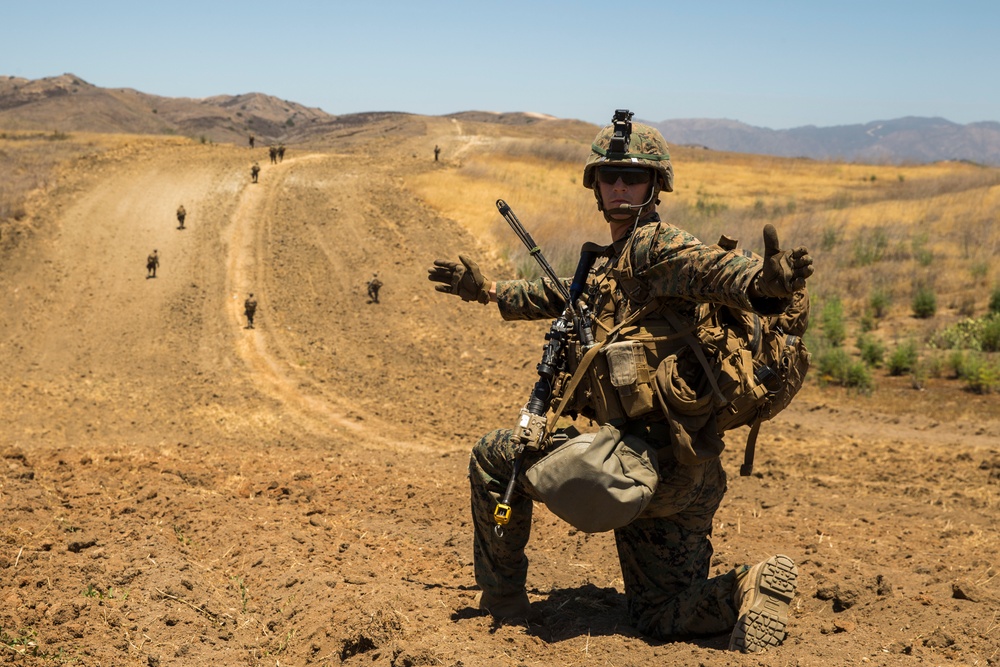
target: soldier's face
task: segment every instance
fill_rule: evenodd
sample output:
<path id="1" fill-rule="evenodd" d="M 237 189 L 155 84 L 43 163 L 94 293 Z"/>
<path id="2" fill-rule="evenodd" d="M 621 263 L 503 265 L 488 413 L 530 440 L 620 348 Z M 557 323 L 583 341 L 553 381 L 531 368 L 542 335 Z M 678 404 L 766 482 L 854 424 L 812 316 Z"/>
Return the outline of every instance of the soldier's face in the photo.
<path id="1" fill-rule="evenodd" d="M 598 186 L 604 208 L 612 218 L 628 219 L 634 215 L 634 210 L 627 207 L 641 205 L 647 200 L 652 186 L 652 172 L 646 169 L 638 168 L 618 168 L 606 167 L 598 170 Z"/>

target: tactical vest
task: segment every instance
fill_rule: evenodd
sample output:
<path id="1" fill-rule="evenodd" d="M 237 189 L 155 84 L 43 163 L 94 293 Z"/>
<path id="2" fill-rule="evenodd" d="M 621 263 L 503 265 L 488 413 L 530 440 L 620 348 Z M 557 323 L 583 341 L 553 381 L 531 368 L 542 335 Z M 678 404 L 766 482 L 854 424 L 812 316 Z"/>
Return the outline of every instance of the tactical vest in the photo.
<path id="1" fill-rule="evenodd" d="M 602 424 L 651 426 L 662 439 L 665 433 L 674 456 L 680 463 L 695 464 L 718 456 L 725 447 L 722 433 L 737 426 L 751 425 L 746 458 L 741 474 L 750 474 L 756 436 L 761 422 L 771 418 L 786 407 L 801 385 L 809 364 L 809 355 L 801 339 L 808 322 L 808 296 L 804 289 L 794 297 L 791 306 L 779 316 L 765 317 L 738 309 L 663 297 L 652 298 L 641 276 L 646 267 L 633 267 L 630 238 L 617 257 L 605 256 L 596 262 L 589 279 L 590 301 L 595 320 L 595 338 L 599 347 L 584 356 L 579 348 L 570 350 L 567 372 L 557 385 L 556 392 L 572 392 L 556 404 L 557 413 L 578 412 Z M 720 247 L 733 252 L 737 243 L 722 237 Z"/>

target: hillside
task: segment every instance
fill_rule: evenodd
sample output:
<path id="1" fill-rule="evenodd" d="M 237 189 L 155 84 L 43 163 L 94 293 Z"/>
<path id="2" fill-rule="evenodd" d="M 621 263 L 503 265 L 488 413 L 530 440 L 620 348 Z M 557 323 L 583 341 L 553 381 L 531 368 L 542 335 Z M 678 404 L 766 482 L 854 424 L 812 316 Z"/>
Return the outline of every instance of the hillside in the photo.
<path id="1" fill-rule="evenodd" d="M 515 173 L 510 151 L 543 136 L 545 149 L 585 150 L 592 128 L 556 120 L 506 124 L 465 119 L 372 114 L 298 145 L 278 164 L 268 163 L 266 149 L 169 137 L 121 135 L 67 137 L 80 151 L 25 199 L 19 241 L 0 251 L 0 389 L 5 413 L 0 425 L 0 647 L 11 664 L 194 665 L 678 665 L 998 665 L 1000 412 L 995 395 L 973 395 L 942 379 L 917 392 L 903 379 L 886 379 L 871 399 L 820 386 L 814 377 L 789 409 L 762 430 L 754 476 L 737 476 L 745 433 L 735 432 L 724 456 L 730 487 L 715 524 L 713 574 L 781 551 L 799 563 L 800 585 L 785 646 L 758 657 L 729 654 L 722 636 L 667 643 L 645 639 L 627 624 L 613 536 L 580 534 L 540 507 L 535 513 L 528 592 L 539 619 L 528 625 L 496 624 L 475 609 L 467 472 L 470 445 L 486 430 L 511 424 L 532 385 L 547 323 L 504 323 L 495 310 L 435 293 L 425 276 L 432 259 L 466 253 L 479 259 L 488 277 L 513 274 L 502 248 L 463 218 L 441 213 L 443 202 L 473 198 L 474 190 L 451 187 L 456 171 L 467 180 L 476 151 Z M 38 136 L 0 139 L 5 153 L 54 144 Z M 486 210 L 513 185 L 488 178 L 488 194 L 470 205 Z M 677 164 L 718 174 L 743 157 L 698 165 L 695 150 Z M 246 329 L 241 304 L 250 291 L 259 299 L 256 329 Z M 385 282 L 379 305 L 367 302 L 364 284 L 375 271 Z M 556 169 L 554 176 L 590 209 L 589 194 Z M 154 247 L 163 260 L 156 278 L 147 278 L 143 260 Z M 259 184 L 249 183 L 250 161 L 263 165 Z M 173 213 L 182 202 L 189 213 L 180 231 Z M 775 182 L 793 172 L 769 162 Z M 446 195 L 428 196 L 437 183 Z"/>
<path id="2" fill-rule="evenodd" d="M 200 99 L 161 97 L 126 88 L 112 89 L 92 85 L 76 75 L 68 74 L 31 80 L 13 76 L 0 76 L 0 129 L 63 132 L 114 132 L 179 135 L 201 141 L 224 142 L 245 146 L 251 133 L 261 145 L 317 140 L 345 125 L 352 125 L 376 117 L 408 115 L 402 112 L 372 110 L 364 113 L 336 115 L 257 92 L 232 95 L 218 95 Z M 925 163 L 954 160 L 1000 166 L 1000 122 L 984 122 L 962 125 L 939 118 L 910 117 L 852 125 L 828 127 L 806 126 L 783 130 L 756 127 L 733 120 L 699 119 L 645 120 L 660 129 L 671 144 L 699 146 L 719 151 L 880 164 Z M 526 112 L 459 111 L 446 116 L 460 120 L 508 125 L 526 125 L 554 119 L 548 115 Z"/>
<path id="3" fill-rule="evenodd" d="M 173 98 L 151 95 L 131 89 L 108 89 L 95 86 L 72 74 L 33 80 L 14 77 L 0 77 L 0 128 L 11 130 L 34 130 L 96 132 L 121 132 L 135 134 L 173 134 L 216 142 L 226 142 L 246 145 L 250 134 L 255 134 L 261 144 L 295 141 L 304 135 L 335 122 L 337 118 L 322 111 L 259 93 L 215 96 L 203 99 Z"/>
<path id="4" fill-rule="evenodd" d="M 651 123 L 676 144 L 699 145 L 715 150 L 779 156 L 883 164 L 924 163 L 949 160 L 967 161 L 988 165 L 1000 166 L 1000 122 L 981 122 L 962 125 L 940 118 L 908 117 L 860 124 L 828 127 L 805 126 L 782 130 L 757 127 L 731 120 L 697 119 L 677 119 Z"/>

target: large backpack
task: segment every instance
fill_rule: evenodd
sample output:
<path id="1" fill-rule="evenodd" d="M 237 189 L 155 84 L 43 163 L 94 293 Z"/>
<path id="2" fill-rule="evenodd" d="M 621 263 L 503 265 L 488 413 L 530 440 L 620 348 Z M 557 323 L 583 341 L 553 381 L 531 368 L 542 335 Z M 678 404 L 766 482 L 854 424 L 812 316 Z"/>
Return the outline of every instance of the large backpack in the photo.
<path id="1" fill-rule="evenodd" d="M 750 426 L 740 475 L 751 475 L 759 426 L 785 409 L 802 386 L 811 358 L 801 338 L 808 326 L 809 296 L 804 288 L 793 295 L 790 305 L 780 315 L 764 316 L 734 308 L 702 305 L 694 324 L 686 324 L 668 310 L 659 310 L 674 333 L 666 336 L 627 337 L 609 345 L 599 343 L 580 358 L 572 360 L 570 369 L 557 383 L 558 402 L 549 424 L 554 426 L 561 412 L 574 413 L 579 407 L 578 389 L 583 382 L 582 394 L 602 393 L 605 404 L 614 403 L 621 418 L 640 419 L 662 414 L 669 432 L 674 456 L 683 464 L 695 464 L 719 455 L 724 447 L 723 432 L 742 426 Z M 657 307 L 652 300 L 611 331 L 605 340 L 639 322 Z M 588 415 L 586 408 L 582 412 L 600 422 L 615 421 L 615 414 Z M 737 243 L 723 236 L 718 245 L 733 252 Z M 654 368 L 646 364 L 649 358 L 658 359 Z"/>
<path id="2" fill-rule="evenodd" d="M 743 426 L 750 426 L 741 473 L 744 477 L 752 473 L 756 441 L 762 422 L 770 420 L 788 406 L 803 384 L 810 364 L 810 355 L 801 337 L 808 325 L 809 296 L 803 288 L 793 295 L 792 303 L 782 314 L 768 317 L 728 308 L 716 308 L 689 337 L 689 346 L 700 368 L 685 373 L 682 367 L 683 360 L 669 359 L 658 367 L 653 384 L 668 420 L 672 417 L 682 421 L 693 414 L 711 413 L 703 426 L 709 433 L 689 434 L 690 437 L 711 437 L 711 430 L 720 436 L 726 431 Z M 694 377 L 704 379 L 698 388 L 687 386 L 684 379 Z M 694 405 L 684 399 L 695 397 Z"/>

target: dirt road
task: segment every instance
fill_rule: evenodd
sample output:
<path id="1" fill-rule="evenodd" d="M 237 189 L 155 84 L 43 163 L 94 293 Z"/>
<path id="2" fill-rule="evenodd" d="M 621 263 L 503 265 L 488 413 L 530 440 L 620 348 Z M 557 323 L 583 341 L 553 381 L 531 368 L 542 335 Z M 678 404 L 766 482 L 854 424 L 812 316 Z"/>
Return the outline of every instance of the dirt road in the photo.
<path id="1" fill-rule="evenodd" d="M 442 219 L 405 189 L 409 173 L 449 167 L 428 157 L 434 144 L 458 146 L 454 123 L 416 117 L 347 130 L 327 148 L 291 147 L 282 163 L 270 165 L 263 150 L 138 138 L 125 150 L 81 160 L 38 212 L 38 232 L 0 267 L 0 392 L 1 398 L 0 659 L 17 664 L 146 665 L 689 665 L 1000 664 L 1000 543 L 998 539 L 1000 411 L 994 398 L 887 385 L 876 399 L 855 399 L 810 385 L 791 408 L 763 430 L 755 477 L 737 477 L 743 433 L 735 433 L 725 457 L 731 485 L 715 531 L 716 571 L 783 551 L 800 563 L 800 588 L 786 646 L 754 659 L 725 652 L 725 636 L 669 644 L 645 639 L 628 626 L 612 536 L 580 534 L 542 510 L 537 512 L 528 592 L 542 619 L 528 627 L 497 625 L 474 610 L 466 470 L 468 449 L 482 431 L 510 424 L 531 386 L 546 324 L 502 323 L 496 310 L 437 295 L 426 280 L 426 266 L 438 256 L 490 256 L 454 221 Z M 241 303 L 253 291 L 259 302 L 255 329 L 246 329 Z M 385 284 L 378 304 L 368 303 L 364 284 L 376 271 Z M 155 247 L 162 261 L 156 278 L 146 278 L 145 257 Z M 189 211 L 184 230 L 178 229 L 174 212 L 180 203 Z M 249 182 L 252 158 L 263 165 L 258 184 Z M 487 275 L 502 275 L 506 267 L 485 263 Z M 476 139 L 474 122 L 460 130 Z"/>

